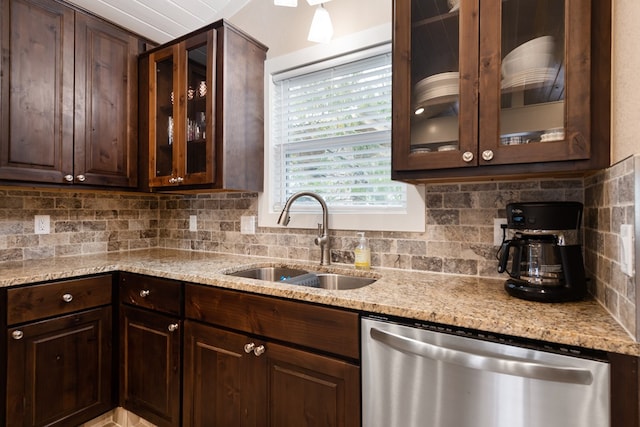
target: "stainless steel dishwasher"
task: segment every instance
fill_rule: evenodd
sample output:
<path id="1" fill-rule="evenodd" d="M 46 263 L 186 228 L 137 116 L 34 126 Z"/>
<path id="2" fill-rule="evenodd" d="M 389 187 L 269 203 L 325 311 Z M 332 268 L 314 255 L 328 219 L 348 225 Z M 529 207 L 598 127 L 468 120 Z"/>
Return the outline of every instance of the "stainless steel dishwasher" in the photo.
<path id="1" fill-rule="evenodd" d="M 362 375 L 363 427 L 605 427 L 610 425 L 609 364 L 602 361 L 538 350 L 510 344 L 482 340 L 468 332 L 452 331 L 428 325 L 407 325 L 370 318 L 362 318 Z"/>

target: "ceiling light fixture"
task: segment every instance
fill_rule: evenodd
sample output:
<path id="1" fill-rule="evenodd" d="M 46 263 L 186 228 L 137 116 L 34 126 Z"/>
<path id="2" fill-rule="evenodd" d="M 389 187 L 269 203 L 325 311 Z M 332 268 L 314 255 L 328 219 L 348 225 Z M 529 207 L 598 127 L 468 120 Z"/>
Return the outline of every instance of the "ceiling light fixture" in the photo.
<path id="1" fill-rule="evenodd" d="M 297 7 L 297 0 L 274 0 L 274 5 L 279 6 L 293 7 Z"/>
<path id="2" fill-rule="evenodd" d="M 332 0 L 307 0 L 307 3 L 311 6 L 318 6 L 315 11 L 308 35 L 308 40 L 313 42 L 322 43 L 329 43 L 333 35 L 333 25 L 328 11 L 324 7 L 324 3 Z M 274 5 L 278 6 L 297 7 L 298 0 L 274 0 Z"/>
<path id="3" fill-rule="evenodd" d="M 308 35 L 308 40 L 313 42 L 322 43 L 329 43 L 333 35 L 333 27 L 330 16 L 322 3 L 320 3 L 315 12 Z"/>

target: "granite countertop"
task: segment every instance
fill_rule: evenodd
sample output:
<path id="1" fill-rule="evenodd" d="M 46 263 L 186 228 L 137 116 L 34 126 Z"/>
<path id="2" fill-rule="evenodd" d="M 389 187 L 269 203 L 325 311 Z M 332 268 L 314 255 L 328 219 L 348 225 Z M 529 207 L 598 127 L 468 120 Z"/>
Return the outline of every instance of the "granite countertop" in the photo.
<path id="1" fill-rule="evenodd" d="M 111 271 L 125 271 L 281 297 L 385 315 L 397 316 L 554 343 L 640 356 L 640 346 L 596 300 L 556 304 L 529 302 L 509 296 L 503 289 L 503 280 L 389 269 L 373 269 L 365 273 L 343 265 L 333 265 L 325 268 L 315 264 L 280 259 L 174 250 L 153 249 L 135 251 L 0 263 L 0 286 L 4 287 Z M 367 276 L 378 278 L 372 285 L 352 290 L 328 290 L 228 276 L 223 273 L 252 267 L 278 265 Z"/>

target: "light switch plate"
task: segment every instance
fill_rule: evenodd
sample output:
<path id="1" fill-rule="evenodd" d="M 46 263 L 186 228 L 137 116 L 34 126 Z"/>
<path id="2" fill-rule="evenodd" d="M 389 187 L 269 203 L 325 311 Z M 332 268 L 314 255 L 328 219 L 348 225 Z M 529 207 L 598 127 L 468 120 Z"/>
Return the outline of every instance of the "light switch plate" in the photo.
<path id="1" fill-rule="evenodd" d="M 256 218 L 255 216 L 241 216 L 241 229 L 240 227 L 241 234 L 255 234 L 256 230 L 255 226 Z"/>
<path id="2" fill-rule="evenodd" d="M 193 231 L 191 232 L 197 231 L 197 216 L 195 215 L 190 215 L 189 220 L 189 231 Z"/>
<path id="3" fill-rule="evenodd" d="M 634 233 L 633 226 L 629 224 L 623 224 L 620 228 L 620 244 L 619 251 L 620 257 L 621 271 L 628 276 L 632 277 L 634 274 Z"/>

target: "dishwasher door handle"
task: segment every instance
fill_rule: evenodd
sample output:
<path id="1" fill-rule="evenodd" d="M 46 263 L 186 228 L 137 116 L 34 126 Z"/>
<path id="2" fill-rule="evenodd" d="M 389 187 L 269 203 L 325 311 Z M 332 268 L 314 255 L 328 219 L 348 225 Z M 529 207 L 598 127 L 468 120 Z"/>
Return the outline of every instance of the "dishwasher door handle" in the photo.
<path id="1" fill-rule="evenodd" d="M 396 349 L 435 360 L 458 365 L 473 369 L 496 372 L 521 377 L 558 382 L 588 385 L 593 382 L 593 374 L 588 370 L 571 367 L 560 367 L 514 359 L 483 355 L 444 347 L 412 339 L 372 327 L 369 334 L 373 339 Z"/>

